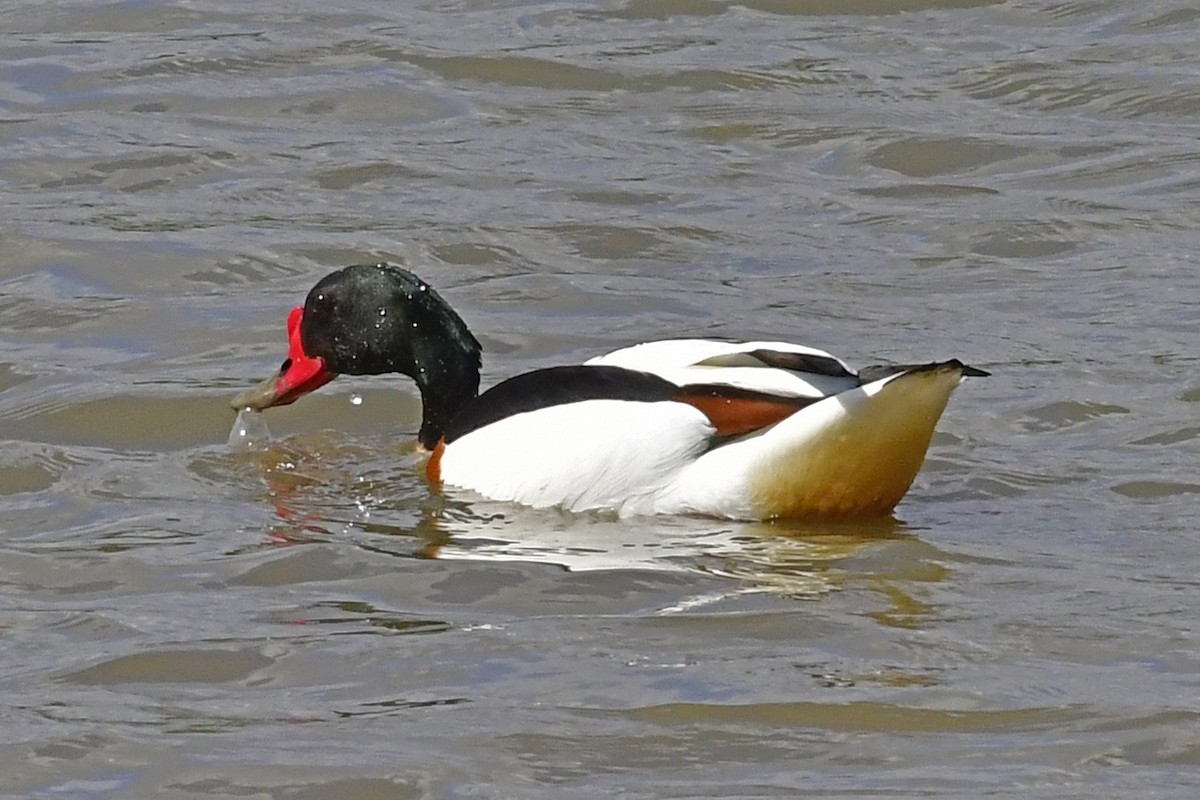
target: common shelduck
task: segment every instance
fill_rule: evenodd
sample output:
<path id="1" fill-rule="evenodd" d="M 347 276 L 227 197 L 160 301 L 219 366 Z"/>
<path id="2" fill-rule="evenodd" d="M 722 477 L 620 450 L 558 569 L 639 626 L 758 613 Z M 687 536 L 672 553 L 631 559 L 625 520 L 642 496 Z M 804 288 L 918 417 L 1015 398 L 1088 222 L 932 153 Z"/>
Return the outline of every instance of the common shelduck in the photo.
<path id="1" fill-rule="evenodd" d="M 913 482 L 950 394 L 963 377 L 989 374 L 954 360 L 917 365 L 868 367 L 856 372 L 830 353 L 796 344 L 760 341 L 739 343 L 697 339 L 655 341 L 624 348 L 577 365 L 540 369 L 513 377 L 479 394 L 481 346 L 458 314 L 427 283 L 407 270 L 385 264 L 347 266 L 322 278 L 288 318 L 289 352 L 278 373 L 233 399 L 232 407 L 259 410 L 290 403 L 340 375 L 402 373 L 415 379 L 424 406 L 418 444 L 430 453 L 426 469 L 431 484 L 465 488 L 491 499 L 576 511 L 605 510 L 622 514 L 693 514 L 742 519 L 875 516 L 889 514 Z"/>

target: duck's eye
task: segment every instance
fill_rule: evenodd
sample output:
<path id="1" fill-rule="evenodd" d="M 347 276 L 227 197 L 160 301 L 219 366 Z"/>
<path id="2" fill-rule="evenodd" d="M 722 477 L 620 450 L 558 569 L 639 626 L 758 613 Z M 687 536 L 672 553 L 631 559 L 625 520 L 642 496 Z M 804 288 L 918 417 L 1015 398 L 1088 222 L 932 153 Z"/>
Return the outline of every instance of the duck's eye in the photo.
<path id="1" fill-rule="evenodd" d="M 280 370 L 280 375 L 285 374 L 289 370 L 292 365 L 292 358 L 288 358 L 283 361 Z"/>

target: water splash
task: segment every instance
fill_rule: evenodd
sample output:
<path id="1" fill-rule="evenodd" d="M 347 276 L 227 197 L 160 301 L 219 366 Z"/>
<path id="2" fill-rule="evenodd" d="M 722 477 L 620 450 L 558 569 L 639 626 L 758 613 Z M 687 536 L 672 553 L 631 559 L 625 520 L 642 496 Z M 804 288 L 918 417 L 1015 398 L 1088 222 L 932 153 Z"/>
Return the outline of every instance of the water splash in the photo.
<path id="1" fill-rule="evenodd" d="M 269 444 L 271 436 L 264 417 L 261 413 L 249 408 L 244 408 L 238 413 L 230 432 L 227 442 L 229 448 L 235 452 L 250 452 L 264 449 Z"/>

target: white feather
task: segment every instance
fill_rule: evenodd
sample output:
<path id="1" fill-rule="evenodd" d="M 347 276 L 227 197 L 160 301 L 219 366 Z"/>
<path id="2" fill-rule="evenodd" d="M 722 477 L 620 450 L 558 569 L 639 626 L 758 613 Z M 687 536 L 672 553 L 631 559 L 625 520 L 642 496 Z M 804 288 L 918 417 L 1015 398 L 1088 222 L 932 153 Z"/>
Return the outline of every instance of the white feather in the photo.
<path id="1" fill-rule="evenodd" d="M 797 515 L 856 515 L 888 512 L 906 492 L 921 465 L 935 425 L 961 376 L 959 368 L 948 368 L 893 375 L 812 404 L 762 432 L 709 451 L 679 472 L 677 479 L 655 497 L 654 513 L 674 514 L 693 513 L 742 519 Z"/>
<path id="2" fill-rule="evenodd" d="M 715 430 L 705 415 L 693 407 L 677 402 L 639 402 L 612 400 L 587 400 L 517 414 L 472 431 L 446 446 L 439 465 L 444 483 L 472 490 L 487 497 L 538 507 L 558 506 L 573 511 L 600 509 L 617 511 L 623 515 L 653 513 L 654 496 L 706 450 Z"/>
<path id="3" fill-rule="evenodd" d="M 857 379 L 851 376 L 830 376 L 769 366 L 749 355 L 754 351 L 763 350 L 816 356 L 833 360 L 849 371 L 845 363 L 825 351 L 785 342 L 730 342 L 696 339 L 683 339 L 649 342 L 621 349 L 589 360 L 585 364 L 618 366 L 652 373 L 680 386 L 690 384 L 717 384 L 792 397 L 825 397 L 857 386 Z"/>

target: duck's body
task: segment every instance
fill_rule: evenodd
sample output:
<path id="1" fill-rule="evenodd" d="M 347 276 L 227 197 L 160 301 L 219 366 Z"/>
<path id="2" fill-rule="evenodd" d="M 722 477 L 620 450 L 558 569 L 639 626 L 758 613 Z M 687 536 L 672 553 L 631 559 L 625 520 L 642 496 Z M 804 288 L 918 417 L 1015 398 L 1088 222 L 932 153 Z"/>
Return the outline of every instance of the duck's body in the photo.
<path id="1" fill-rule="evenodd" d="M 579 365 L 538 370 L 509 379 L 478 396 L 479 346 L 457 314 L 432 290 L 409 272 L 385 265 L 348 267 L 322 279 L 289 319 L 291 348 L 280 374 L 235 399 L 234 406 L 260 408 L 289 403 L 339 374 L 405 373 L 417 380 L 425 407 L 419 441 L 431 454 L 427 469 L 431 482 L 472 490 L 488 498 L 573 511 L 606 510 L 623 514 L 699 514 L 742 519 L 817 516 L 872 516 L 890 513 L 914 480 L 949 395 L 964 375 L 987 374 L 954 360 L 908 367 L 870 368 L 857 373 L 827 352 L 777 341 L 738 343 L 694 339 L 653 342 L 622 349 Z"/>

